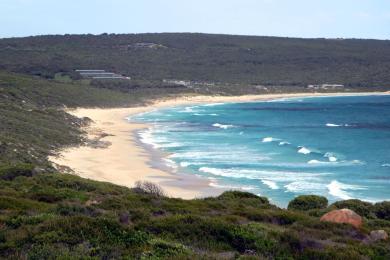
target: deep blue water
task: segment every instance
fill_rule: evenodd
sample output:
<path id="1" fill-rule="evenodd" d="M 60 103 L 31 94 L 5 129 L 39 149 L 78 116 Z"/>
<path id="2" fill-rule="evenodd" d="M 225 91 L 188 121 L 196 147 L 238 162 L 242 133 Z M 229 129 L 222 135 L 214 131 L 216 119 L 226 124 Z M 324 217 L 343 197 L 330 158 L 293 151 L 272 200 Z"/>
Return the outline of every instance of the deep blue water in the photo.
<path id="1" fill-rule="evenodd" d="M 146 144 L 167 152 L 167 157 L 164 161 L 171 167 L 179 171 L 200 175 L 211 180 L 212 185 L 229 189 L 241 189 L 269 197 L 273 203 L 284 206 L 294 197 L 301 194 L 316 194 L 325 196 L 331 201 L 354 198 L 370 201 L 390 200 L 390 96 L 355 96 L 353 97 L 326 97 L 298 98 L 265 102 L 183 106 L 160 110 L 138 115 L 130 119 L 151 123 L 152 127 L 139 133 L 140 140 Z"/>

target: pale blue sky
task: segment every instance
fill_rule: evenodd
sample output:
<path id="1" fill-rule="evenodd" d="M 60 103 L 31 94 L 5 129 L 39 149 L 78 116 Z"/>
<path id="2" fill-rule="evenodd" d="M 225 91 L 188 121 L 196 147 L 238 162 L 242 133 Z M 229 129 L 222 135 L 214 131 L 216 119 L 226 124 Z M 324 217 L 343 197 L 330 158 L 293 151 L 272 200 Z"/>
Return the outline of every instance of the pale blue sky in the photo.
<path id="1" fill-rule="evenodd" d="M 106 32 L 111 33 L 177 32 L 195 32 L 252 35 L 285 36 L 293 37 L 362 38 L 390 39 L 390 0 L 0 0 L 0 37 L 26 36 L 30 35 L 75 33 L 79 34 L 88 33 L 98 34 Z"/>

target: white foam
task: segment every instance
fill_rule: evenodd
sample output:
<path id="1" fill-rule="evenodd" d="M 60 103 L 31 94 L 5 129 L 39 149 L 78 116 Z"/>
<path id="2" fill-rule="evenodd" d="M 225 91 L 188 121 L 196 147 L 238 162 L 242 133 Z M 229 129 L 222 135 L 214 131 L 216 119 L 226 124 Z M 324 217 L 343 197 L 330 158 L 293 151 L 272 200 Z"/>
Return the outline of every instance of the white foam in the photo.
<path id="1" fill-rule="evenodd" d="M 197 106 L 188 106 L 190 107 L 185 107 L 184 110 L 177 111 L 180 113 L 192 113 L 201 112 L 197 110 L 193 110 L 199 107 Z"/>
<path id="2" fill-rule="evenodd" d="M 309 154 L 312 152 L 310 150 L 304 147 L 299 147 L 298 153 L 304 154 L 307 155 L 305 154 Z"/>
<path id="3" fill-rule="evenodd" d="M 311 181 L 316 181 L 320 180 L 320 176 L 327 175 L 327 173 L 317 173 L 297 172 L 275 171 L 258 170 L 238 169 L 225 169 L 206 167 L 202 167 L 198 170 L 201 172 L 208 173 L 213 175 L 225 177 L 230 178 L 244 178 L 254 180 L 258 180 L 262 181 L 264 180 L 276 182 Z"/>
<path id="4" fill-rule="evenodd" d="M 202 165 L 205 163 L 197 162 L 187 162 L 183 161 L 185 162 L 180 162 L 180 166 L 183 167 L 187 167 L 193 165 Z"/>
<path id="5" fill-rule="evenodd" d="M 163 160 L 168 167 L 174 169 L 175 171 L 178 167 L 178 166 L 175 161 L 172 160 L 167 158 L 163 158 Z"/>
<path id="6" fill-rule="evenodd" d="M 365 164 L 365 163 L 359 160 L 354 160 L 353 159 L 352 164 L 361 164 L 359 165 Z"/>
<path id="7" fill-rule="evenodd" d="M 337 124 L 327 123 L 326 126 L 329 127 L 344 127 L 342 126 L 346 127 L 349 127 L 351 125 L 347 124 Z"/>
<path id="8" fill-rule="evenodd" d="M 145 144 L 151 145 L 154 148 L 158 148 L 158 146 L 154 139 L 152 135 L 152 129 L 150 128 L 146 129 L 148 130 L 140 131 L 138 134 L 140 138 L 140 141 L 144 143 Z"/>
<path id="9" fill-rule="evenodd" d="M 311 160 L 306 163 L 311 164 L 318 164 L 325 163 L 317 160 Z"/>
<path id="10" fill-rule="evenodd" d="M 327 123 L 326 126 L 329 127 L 339 127 L 343 125 L 334 124 L 330 123 Z"/>
<path id="11" fill-rule="evenodd" d="M 153 136 L 154 133 L 159 132 L 165 132 L 163 131 L 157 131 L 151 128 L 147 129 L 139 132 L 138 135 L 141 142 L 145 144 L 150 145 L 155 149 L 162 148 L 170 148 L 179 147 L 183 146 L 183 143 L 169 141 L 166 137 L 160 136 L 159 137 Z"/>
<path id="12" fill-rule="evenodd" d="M 272 137 L 266 137 L 262 139 L 263 144 L 264 143 L 267 143 L 272 142 L 278 140 Z"/>
<path id="13" fill-rule="evenodd" d="M 241 160 L 247 163 L 256 163 L 262 161 L 270 160 L 271 158 L 267 156 L 263 156 L 259 155 L 254 156 L 251 150 L 241 150 L 237 147 L 236 150 L 233 154 L 229 149 L 227 151 L 225 147 L 221 147 L 221 150 L 209 151 L 209 149 L 205 149 L 204 151 L 196 151 L 180 152 L 174 153 L 169 155 L 169 158 L 179 158 L 183 160 L 188 160 L 192 161 L 197 159 L 199 161 L 206 162 L 212 160 L 213 163 L 226 163 L 237 162 Z"/>
<path id="14" fill-rule="evenodd" d="M 225 104 L 223 103 L 212 103 L 203 105 L 201 106 L 209 107 L 221 105 Z"/>
<path id="15" fill-rule="evenodd" d="M 327 166 L 340 167 L 345 166 L 358 165 L 362 165 L 365 163 L 358 160 L 348 161 L 344 160 L 340 161 L 335 157 L 328 157 L 328 161 L 322 161 L 316 160 L 314 159 L 307 162 L 308 166 L 309 165 L 321 166 L 319 165 Z M 302 164 L 302 166 L 298 164 L 296 165 L 299 166 L 304 167 Z"/>
<path id="16" fill-rule="evenodd" d="M 205 114 L 196 113 L 193 115 L 200 116 L 217 116 L 219 115 L 215 113 Z"/>
<path id="17" fill-rule="evenodd" d="M 265 102 L 270 103 L 279 102 L 283 102 L 288 101 L 293 99 L 291 98 L 280 98 L 276 99 L 273 99 L 265 101 Z"/>
<path id="18" fill-rule="evenodd" d="M 216 188 L 218 188 L 228 190 L 242 190 L 246 191 L 253 190 L 256 188 L 252 186 L 241 186 L 227 185 L 219 184 L 215 182 L 211 182 L 210 181 L 209 186 Z"/>
<path id="19" fill-rule="evenodd" d="M 279 141 L 279 146 L 283 146 L 291 144 L 290 143 L 285 141 L 281 141 L 280 143 Z"/>
<path id="20" fill-rule="evenodd" d="M 262 180 L 262 183 L 268 186 L 269 188 L 274 190 L 279 189 L 278 184 L 277 186 L 276 182 L 268 180 Z"/>
<path id="21" fill-rule="evenodd" d="M 217 127 L 223 129 L 233 128 L 235 126 L 233 125 L 227 125 L 216 123 L 215 123 L 211 126 Z"/>
<path id="22" fill-rule="evenodd" d="M 362 190 L 366 188 L 355 185 L 350 185 L 339 182 L 335 180 L 326 186 L 328 189 L 330 195 L 340 198 L 344 200 L 352 199 L 353 198 L 352 195 L 346 190 Z"/>
<path id="23" fill-rule="evenodd" d="M 300 181 L 295 181 L 283 186 L 285 187 L 287 191 L 295 193 L 303 193 L 307 192 L 314 193 L 320 194 L 318 193 L 323 193 L 326 191 L 325 186 L 323 183 L 314 182 Z"/>
<path id="24" fill-rule="evenodd" d="M 328 152 L 324 154 L 324 157 L 328 158 L 329 162 L 337 162 L 338 160 L 338 159 L 333 153 L 329 152 Z"/>

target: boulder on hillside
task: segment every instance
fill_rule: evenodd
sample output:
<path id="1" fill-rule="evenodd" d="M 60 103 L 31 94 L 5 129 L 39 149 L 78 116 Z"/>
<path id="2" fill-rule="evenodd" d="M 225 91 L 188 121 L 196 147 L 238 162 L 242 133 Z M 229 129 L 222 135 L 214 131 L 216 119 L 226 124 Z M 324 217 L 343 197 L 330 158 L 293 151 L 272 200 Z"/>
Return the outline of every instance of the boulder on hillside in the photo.
<path id="1" fill-rule="evenodd" d="M 388 239 L 388 235 L 386 231 L 382 230 L 375 230 L 370 232 L 370 237 L 371 241 L 375 241 L 373 242 L 380 240 L 386 240 Z"/>
<path id="2" fill-rule="evenodd" d="M 337 223 L 342 223 L 349 224 L 357 228 L 360 228 L 362 224 L 362 217 L 353 211 L 349 209 L 341 209 L 339 210 L 334 210 L 327 213 L 321 217 L 320 221 L 323 221 Z"/>

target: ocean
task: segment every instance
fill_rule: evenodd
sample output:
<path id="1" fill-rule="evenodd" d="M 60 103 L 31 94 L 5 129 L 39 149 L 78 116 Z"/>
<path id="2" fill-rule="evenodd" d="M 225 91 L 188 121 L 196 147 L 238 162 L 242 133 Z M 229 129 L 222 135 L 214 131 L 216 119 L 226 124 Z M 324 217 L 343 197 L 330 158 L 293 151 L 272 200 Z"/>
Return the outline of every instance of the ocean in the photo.
<path id="1" fill-rule="evenodd" d="M 150 127 L 137 133 L 140 141 L 151 148 L 162 151 L 166 156 L 161 160 L 175 172 L 193 174 L 209 179 L 212 186 L 230 190 L 237 189 L 268 197 L 272 203 L 284 207 L 296 196 L 304 194 L 313 194 L 325 196 L 331 202 L 353 198 L 373 202 L 390 199 L 390 96 L 364 96 L 314 97 L 282 99 L 260 102 L 238 103 L 222 103 L 180 106 L 158 110 L 133 116 L 129 120 L 149 123 Z"/>

